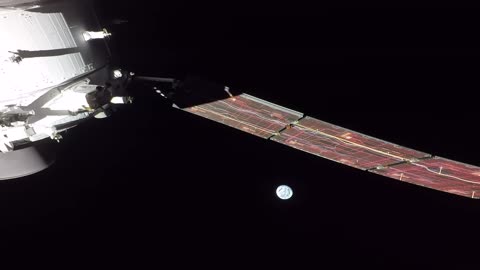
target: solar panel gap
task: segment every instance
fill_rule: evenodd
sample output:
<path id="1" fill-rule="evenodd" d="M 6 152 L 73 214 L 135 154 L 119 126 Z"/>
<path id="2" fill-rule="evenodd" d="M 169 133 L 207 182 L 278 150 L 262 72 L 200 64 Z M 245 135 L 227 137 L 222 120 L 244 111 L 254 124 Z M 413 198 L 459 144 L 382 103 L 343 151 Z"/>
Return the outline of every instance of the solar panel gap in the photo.
<path id="1" fill-rule="evenodd" d="M 409 163 L 411 162 L 405 160 L 404 161 L 400 161 L 395 163 L 384 165 L 380 165 L 382 166 L 374 167 L 366 170 L 369 172 L 373 172 L 374 171 L 383 169 L 395 166 L 404 164 Z"/>
<path id="2" fill-rule="evenodd" d="M 431 159 L 436 157 L 432 155 L 429 156 L 416 158 L 412 161 L 413 160 L 408 160 L 400 161 L 395 163 L 384 165 L 378 167 L 370 168 L 372 169 L 367 169 L 368 172 L 372 172 L 388 168 L 405 164 L 410 163 L 410 164 L 415 163 L 421 161 Z"/>
<path id="3" fill-rule="evenodd" d="M 304 115 L 302 117 L 295 121 L 287 125 L 282 129 L 275 133 L 267 139 L 270 140 L 271 140 L 276 136 L 282 135 L 281 134 L 281 133 L 291 128 L 295 127 L 299 122 L 308 116 Z"/>

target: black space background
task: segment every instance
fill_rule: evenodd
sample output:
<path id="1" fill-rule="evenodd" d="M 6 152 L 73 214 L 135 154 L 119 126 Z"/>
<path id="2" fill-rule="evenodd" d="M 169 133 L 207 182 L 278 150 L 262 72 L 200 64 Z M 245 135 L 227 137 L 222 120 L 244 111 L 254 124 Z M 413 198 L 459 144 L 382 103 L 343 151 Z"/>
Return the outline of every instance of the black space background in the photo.
<path id="1" fill-rule="evenodd" d="M 46 253 L 54 258 L 77 257 L 69 262 L 102 260 L 105 265 L 147 265 L 168 269 L 167 264 L 229 268 L 240 265 L 253 269 L 262 265 L 271 268 L 276 265 L 315 269 L 328 266 L 417 265 L 427 264 L 460 266 L 477 263 L 479 251 L 480 205 L 477 201 L 409 185 L 330 162 L 171 108 L 160 98 L 147 94 L 148 89 L 139 89 L 137 102 L 106 120 L 89 122 L 69 132 L 61 145 L 58 162 L 48 170 L 26 179 L 0 183 L 1 230 L 5 236 L 3 243 L 8 249 Z M 480 24 L 479 11 L 474 9 L 333 9 L 299 2 L 225 3 L 138 0 L 134 1 L 102 1 L 96 5 L 105 24 L 116 17 L 128 20 L 128 25 L 111 25 L 113 50 L 123 67 L 142 75 L 182 77 L 188 75 L 198 75 L 329 122 L 422 151 L 480 166 L 480 130 L 478 126 L 479 54 L 477 37 Z M 275 187 L 287 183 L 295 190 L 291 201 L 276 200 Z"/>

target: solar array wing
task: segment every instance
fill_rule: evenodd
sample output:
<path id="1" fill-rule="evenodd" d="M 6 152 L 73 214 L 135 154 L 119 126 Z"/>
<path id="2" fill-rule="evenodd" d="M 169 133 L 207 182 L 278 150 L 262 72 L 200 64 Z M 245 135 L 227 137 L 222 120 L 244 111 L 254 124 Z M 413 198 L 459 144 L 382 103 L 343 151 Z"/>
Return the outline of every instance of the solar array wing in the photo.
<path id="1" fill-rule="evenodd" d="M 231 98 L 191 107 L 184 110 L 244 131 L 263 138 L 272 140 L 291 147 L 337 162 L 380 175 L 437 190 L 476 199 L 480 198 L 480 167 L 470 165 L 438 157 L 434 157 L 428 154 L 391 143 L 353 131 L 307 116 L 303 117 L 303 114 L 248 95 L 242 94 Z"/>

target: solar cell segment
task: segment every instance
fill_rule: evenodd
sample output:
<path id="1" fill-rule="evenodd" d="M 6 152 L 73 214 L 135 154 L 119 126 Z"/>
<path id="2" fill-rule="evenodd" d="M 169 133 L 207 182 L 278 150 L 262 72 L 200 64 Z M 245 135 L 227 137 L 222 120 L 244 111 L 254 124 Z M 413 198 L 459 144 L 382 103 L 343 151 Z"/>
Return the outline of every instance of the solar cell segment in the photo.
<path id="1" fill-rule="evenodd" d="M 371 171 L 371 172 L 388 177 L 402 181 L 438 190 L 450 193 L 477 199 L 480 198 L 480 167 L 466 164 L 438 157 L 431 158 L 412 163 L 406 163 Z"/>
<path id="2" fill-rule="evenodd" d="M 272 136 L 290 124 L 301 118 L 303 114 L 274 104 L 246 94 L 241 95 L 230 98 L 196 106 L 184 109 L 186 111 L 235 128 L 266 139 Z"/>
<path id="3" fill-rule="evenodd" d="M 403 147 L 352 131 L 332 124 L 309 117 L 305 117 L 288 129 L 273 137 L 272 140 L 303 151 L 350 166 L 360 169 L 366 170 L 378 167 L 393 164 L 404 161 L 413 160 L 430 156 L 431 155 Z"/>

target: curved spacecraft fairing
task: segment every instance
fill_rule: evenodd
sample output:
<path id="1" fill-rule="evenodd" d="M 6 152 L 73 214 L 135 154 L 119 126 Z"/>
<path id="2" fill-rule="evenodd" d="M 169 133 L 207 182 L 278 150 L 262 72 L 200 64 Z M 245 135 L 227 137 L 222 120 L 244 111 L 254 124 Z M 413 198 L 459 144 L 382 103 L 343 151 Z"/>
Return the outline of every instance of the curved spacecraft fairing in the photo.
<path id="1" fill-rule="evenodd" d="M 19 158 L 35 150 L 16 150 L 48 138 L 59 140 L 62 132 L 76 126 L 80 122 L 92 117 L 105 115 L 112 105 L 110 101 L 113 97 L 125 95 L 125 87 L 129 80 L 129 73 L 119 70 L 114 70 L 109 65 L 110 56 L 106 41 L 85 38 L 85 33 L 95 33 L 97 39 L 106 36 L 106 30 L 101 27 L 88 3 L 84 1 L 46 1 L 0 0 L 0 175 L 0 180 L 14 177 L 13 168 L 18 168 L 18 176 L 26 175 L 25 170 L 33 172 L 42 166 L 38 164 L 50 165 L 51 161 L 44 163 L 39 159 L 34 163 L 34 154 L 27 158 Z M 4 161 L 15 160 L 18 164 Z M 32 167 L 30 171 L 24 167 Z"/>
<path id="2" fill-rule="evenodd" d="M 44 170 L 54 163 L 55 159 L 55 152 L 50 144 L 38 144 L 22 149 L 1 154 L 0 157 L 1 170 L 0 174 L 1 180 L 8 180 L 31 175 Z M 17 161 L 21 159 L 21 163 Z"/>

